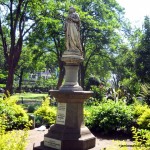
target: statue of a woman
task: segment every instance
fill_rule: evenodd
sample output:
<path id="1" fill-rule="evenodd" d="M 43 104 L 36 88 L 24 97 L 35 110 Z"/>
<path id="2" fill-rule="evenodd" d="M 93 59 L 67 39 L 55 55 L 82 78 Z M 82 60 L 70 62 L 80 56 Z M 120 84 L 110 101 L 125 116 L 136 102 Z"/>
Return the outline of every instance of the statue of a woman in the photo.
<path id="1" fill-rule="evenodd" d="M 66 19 L 65 24 L 65 28 L 66 44 L 66 49 L 69 51 L 75 51 L 80 54 L 82 55 L 82 49 L 80 39 L 80 20 L 79 15 L 75 12 L 75 8 L 71 7 L 70 6 L 69 13 L 69 14 L 67 18 Z"/>

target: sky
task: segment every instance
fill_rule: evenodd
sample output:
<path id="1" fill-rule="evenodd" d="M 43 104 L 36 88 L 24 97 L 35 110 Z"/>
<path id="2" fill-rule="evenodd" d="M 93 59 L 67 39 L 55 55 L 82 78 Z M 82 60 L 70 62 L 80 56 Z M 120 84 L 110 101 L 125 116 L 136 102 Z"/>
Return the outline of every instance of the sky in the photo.
<path id="1" fill-rule="evenodd" d="M 150 16 L 150 0 L 116 0 L 121 6 L 125 8 L 125 17 L 129 19 L 132 25 L 132 26 L 136 26 L 141 28 L 144 20 L 144 16 Z"/>

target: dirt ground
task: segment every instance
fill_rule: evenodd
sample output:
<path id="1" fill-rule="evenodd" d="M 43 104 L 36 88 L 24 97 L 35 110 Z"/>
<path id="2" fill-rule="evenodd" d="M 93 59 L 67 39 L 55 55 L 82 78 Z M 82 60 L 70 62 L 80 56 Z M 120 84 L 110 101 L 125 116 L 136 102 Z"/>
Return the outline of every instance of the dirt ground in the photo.
<path id="1" fill-rule="evenodd" d="M 89 150 L 116 150 L 117 150 L 117 147 L 116 146 L 119 140 L 119 145 L 125 146 L 123 145 L 126 144 L 128 145 L 128 150 L 132 150 L 132 144 L 133 144 L 131 140 L 125 137 L 125 138 L 120 136 L 118 137 L 117 138 L 118 134 L 116 137 L 104 136 L 103 136 L 98 133 L 94 133 L 94 134 L 96 138 L 96 146 L 93 148 Z M 26 150 L 33 150 L 34 145 L 35 146 L 39 146 L 41 141 L 43 141 L 44 137 L 44 133 L 45 134 L 49 131 L 46 129 L 45 131 L 41 131 L 31 130 L 29 131 L 28 144 Z M 124 140 L 125 142 L 125 143 L 123 142 Z"/>

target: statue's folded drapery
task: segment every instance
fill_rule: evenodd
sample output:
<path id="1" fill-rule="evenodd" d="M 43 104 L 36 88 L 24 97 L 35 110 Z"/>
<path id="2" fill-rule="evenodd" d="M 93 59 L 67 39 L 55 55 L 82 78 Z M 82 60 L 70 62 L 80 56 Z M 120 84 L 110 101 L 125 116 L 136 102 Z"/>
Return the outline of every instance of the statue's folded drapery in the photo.
<path id="1" fill-rule="evenodd" d="M 70 51 L 76 51 L 80 53 L 81 55 L 82 53 L 82 51 L 80 39 L 80 30 L 79 32 L 80 24 L 80 20 L 78 15 L 72 7 L 71 9 L 73 10 L 70 10 L 70 13 L 66 19 L 65 26 L 66 42 L 66 49 Z"/>

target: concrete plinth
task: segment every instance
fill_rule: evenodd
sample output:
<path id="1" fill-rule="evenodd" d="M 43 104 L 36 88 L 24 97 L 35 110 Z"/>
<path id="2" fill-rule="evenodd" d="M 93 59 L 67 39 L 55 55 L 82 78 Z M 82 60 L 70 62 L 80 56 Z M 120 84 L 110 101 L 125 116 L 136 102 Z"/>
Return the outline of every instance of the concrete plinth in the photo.
<path id="1" fill-rule="evenodd" d="M 82 127 L 80 130 L 71 128 L 66 128 L 65 126 L 61 125 L 59 125 L 55 124 L 55 125 L 51 127 L 49 132 L 48 134 L 44 136 L 44 143 L 42 143 L 40 147 L 36 147 L 35 150 L 45 150 L 44 148 L 48 148 L 46 150 L 51 150 L 53 148 L 54 150 L 58 149 L 59 150 L 87 150 L 94 147 L 95 145 L 95 137 L 92 135 L 87 127 Z"/>
<path id="2" fill-rule="evenodd" d="M 89 98 L 92 94 L 92 92 L 88 91 L 76 91 L 72 92 L 68 91 L 64 92 L 64 91 L 51 90 L 50 92 L 52 96 L 56 97 L 56 98 L 58 102 L 58 108 L 57 113 L 56 124 L 50 127 L 49 131 L 44 137 L 44 144 L 39 147 L 33 148 L 36 150 L 44 150 L 43 147 L 49 148 L 51 150 L 50 148 L 52 148 L 59 150 L 87 150 L 94 147 L 95 145 L 95 138 L 94 136 L 84 124 L 83 117 L 83 103 L 85 99 Z"/>
<path id="3" fill-rule="evenodd" d="M 67 127 L 62 125 L 58 125 L 56 124 L 50 128 L 50 132 L 46 135 L 45 134 L 44 141 L 44 145 L 50 147 L 57 149 L 65 150 L 87 150 L 95 146 L 95 137 L 92 135 L 87 127 L 75 128 Z M 52 141 L 52 139 L 57 139 L 57 141 Z M 53 142 L 53 147 L 52 145 Z M 57 148 L 56 147 L 57 144 Z"/>
<path id="4" fill-rule="evenodd" d="M 61 86 L 59 90 L 62 91 L 83 91 L 82 87 L 80 85 L 79 87 L 78 80 L 78 73 L 79 67 L 78 65 L 74 65 L 70 64 L 71 65 L 66 65 L 65 68 L 66 73 L 65 74 L 65 82 L 63 86 Z"/>

